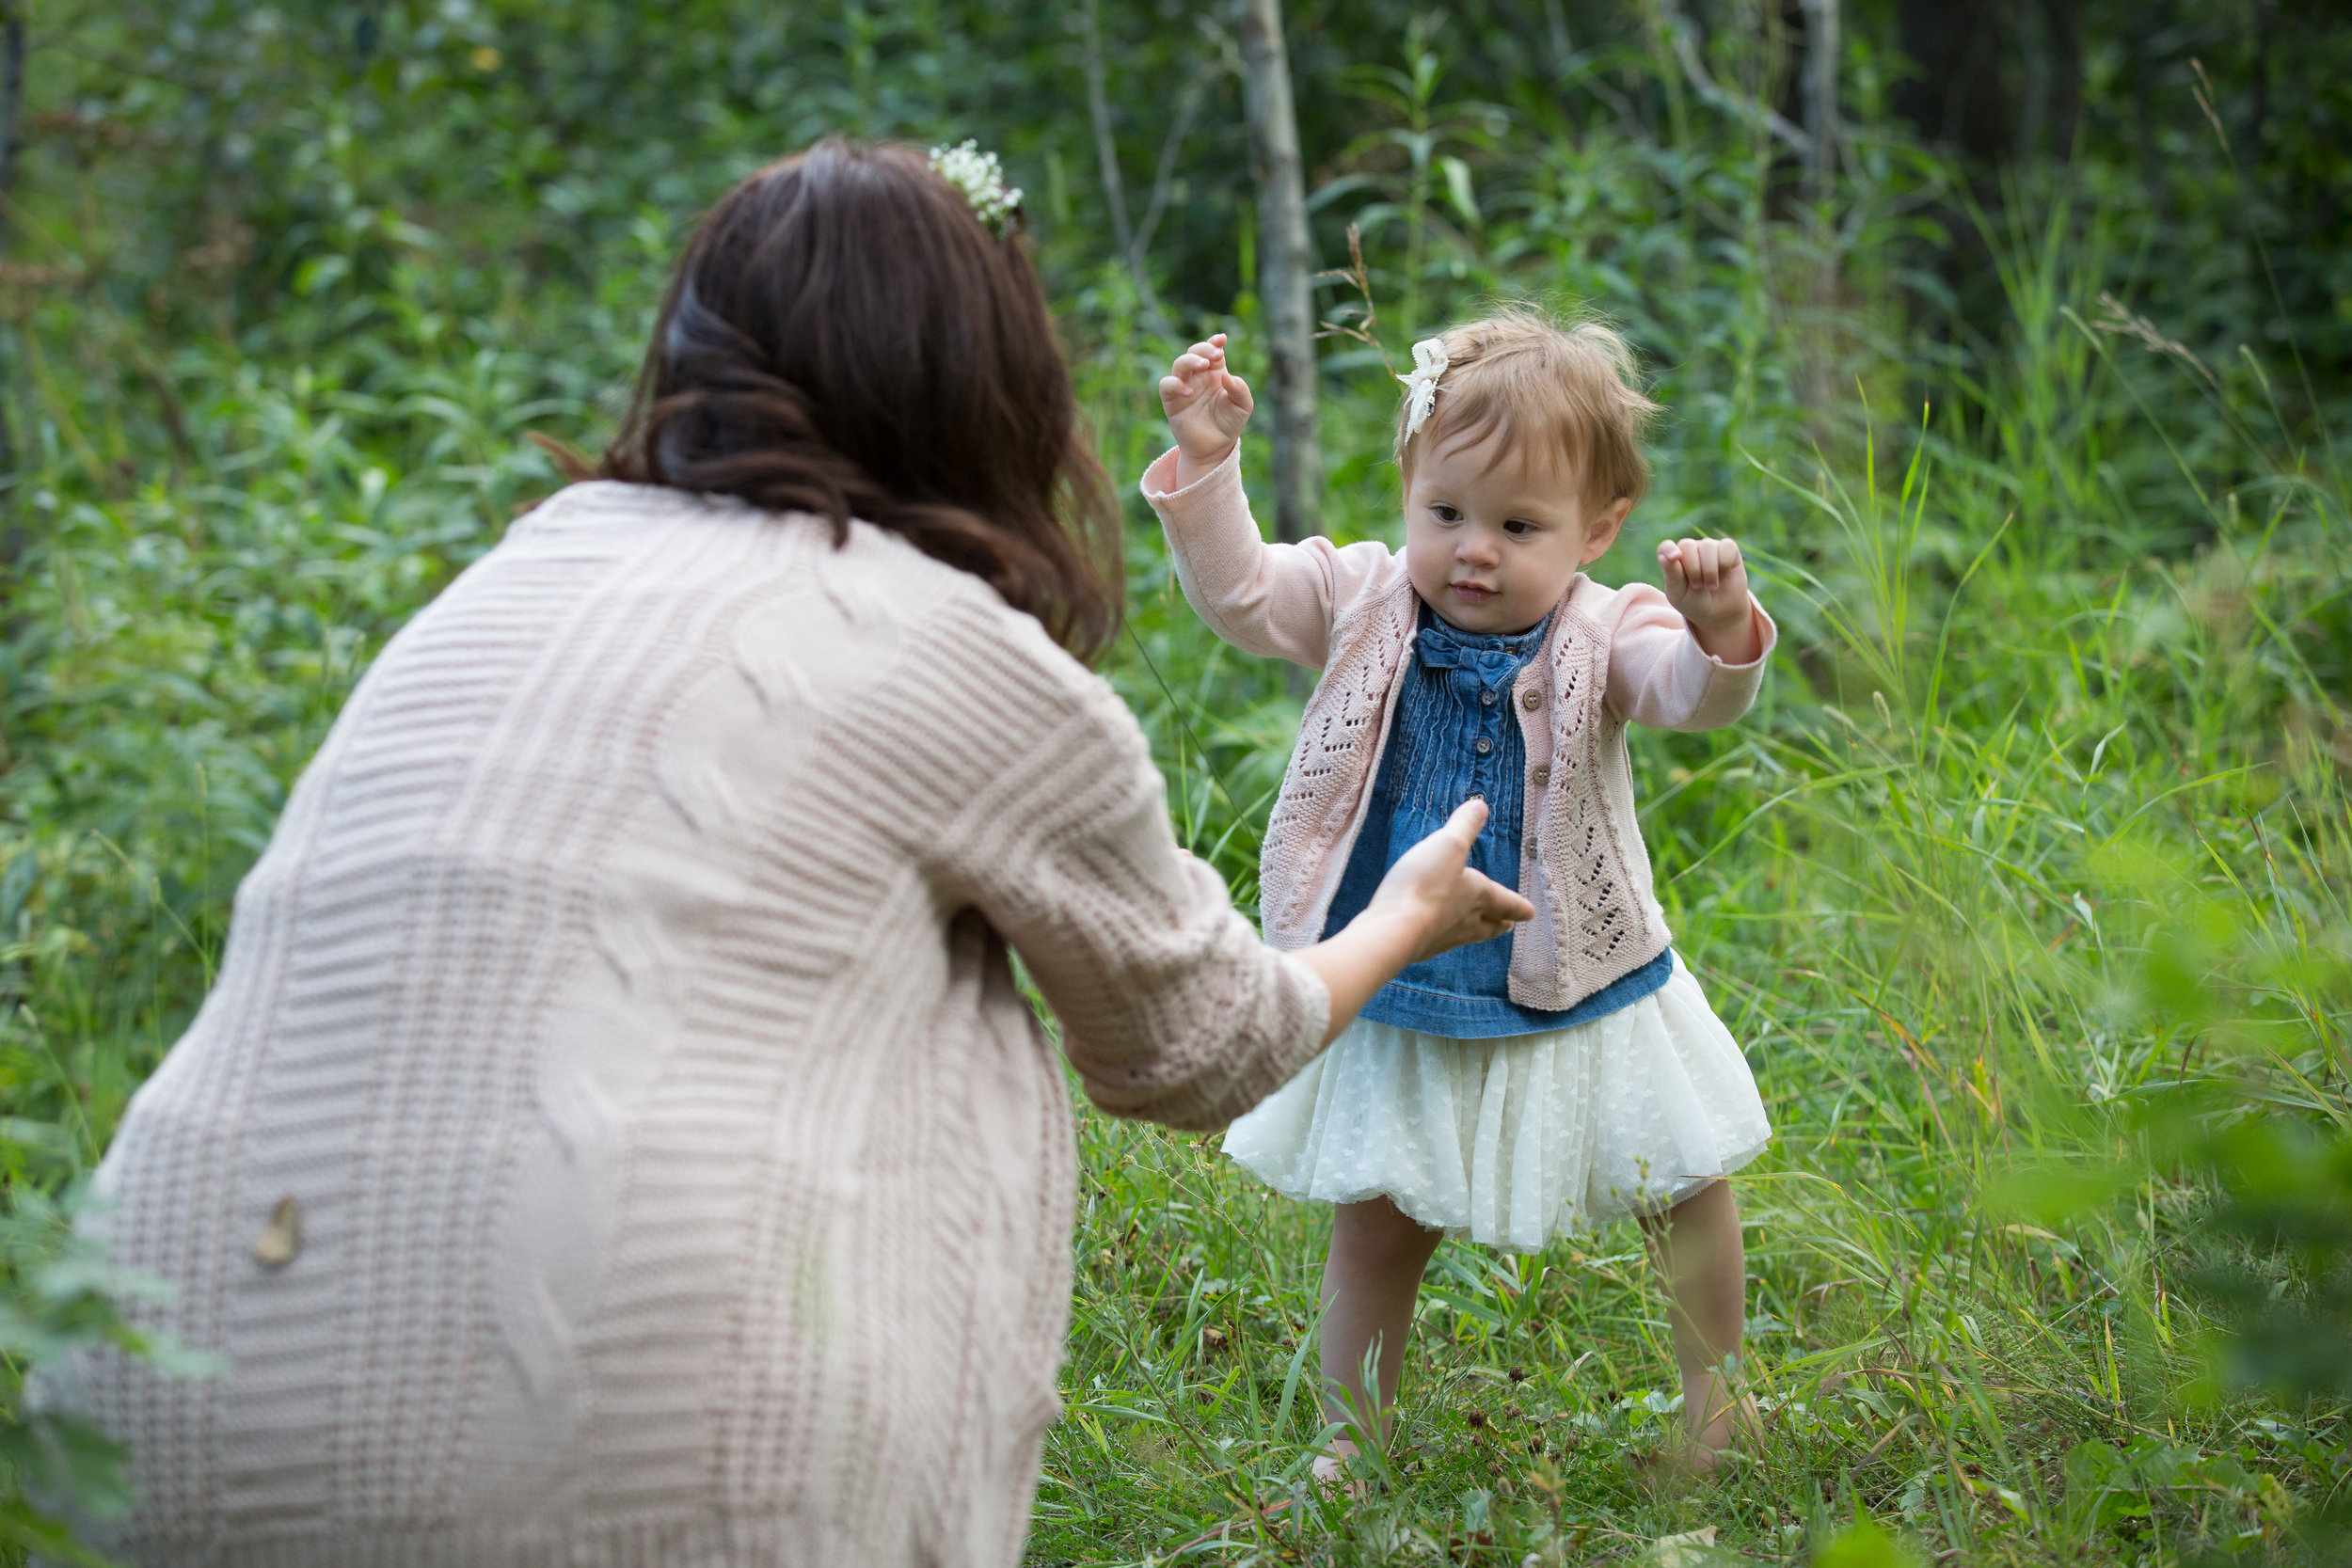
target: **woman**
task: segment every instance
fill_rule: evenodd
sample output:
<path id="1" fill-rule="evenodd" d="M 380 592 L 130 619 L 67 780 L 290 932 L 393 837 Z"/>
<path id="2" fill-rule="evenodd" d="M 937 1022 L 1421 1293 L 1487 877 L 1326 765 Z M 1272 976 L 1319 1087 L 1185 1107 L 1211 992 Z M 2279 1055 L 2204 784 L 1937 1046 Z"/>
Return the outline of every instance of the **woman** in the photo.
<path id="1" fill-rule="evenodd" d="M 1074 1153 L 1059 1067 L 1009 969 L 1014 949 L 1058 1018 L 1061 1047 L 1105 1110 L 1197 1129 L 1221 1125 L 1290 1077 L 1405 963 L 1527 917 L 1526 903 L 1464 868 L 1476 806 L 1399 864 L 1368 912 L 1330 942 L 1288 957 L 1266 948 L 1169 834 L 1159 781 L 1133 719 L 1080 661 L 1116 625 L 1115 521 L 1027 257 L 916 154 L 832 142 L 751 177 L 701 225 L 660 313 L 634 407 L 602 473 L 547 502 L 393 639 L 354 694 L 243 888 L 217 987 L 129 1113 L 99 1176 L 116 1258 L 180 1287 L 156 1324 L 231 1366 L 214 1382 L 172 1383 L 119 1357 L 88 1363 L 69 1397 L 131 1447 L 143 1502 L 100 1544 L 140 1565 L 1008 1563 L 1017 1560 L 1066 1320 Z"/>

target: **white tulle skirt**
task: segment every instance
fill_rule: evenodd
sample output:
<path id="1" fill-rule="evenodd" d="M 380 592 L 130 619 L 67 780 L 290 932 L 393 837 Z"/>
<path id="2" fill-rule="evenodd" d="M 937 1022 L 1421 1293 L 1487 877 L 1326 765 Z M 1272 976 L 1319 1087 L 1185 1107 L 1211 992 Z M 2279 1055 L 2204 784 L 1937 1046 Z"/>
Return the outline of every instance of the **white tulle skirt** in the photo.
<path id="1" fill-rule="evenodd" d="M 1752 1160 L 1768 1143 L 1772 1131 L 1744 1056 L 1677 956 L 1670 981 L 1647 998 L 1594 1022 L 1555 1031 L 1482 1040 L 1452 1039 L 1359 1020 L 1295 1077 L 1227 1130 L 1223 1150 L 1276 1190 L 1295 1199 L 1338 1204 L 1385 1196 L 1420 1223 L 1512 1252 L 1535 1252 L 1558 1236 L 1632 1213 L 1655 1213 Z"/>

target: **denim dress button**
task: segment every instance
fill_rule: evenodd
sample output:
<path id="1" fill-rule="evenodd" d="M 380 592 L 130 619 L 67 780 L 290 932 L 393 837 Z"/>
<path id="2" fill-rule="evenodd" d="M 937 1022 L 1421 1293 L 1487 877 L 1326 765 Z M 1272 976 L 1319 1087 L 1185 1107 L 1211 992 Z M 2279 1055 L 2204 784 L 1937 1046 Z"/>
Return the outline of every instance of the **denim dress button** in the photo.
<path id="1" fill-rule="evenodd" d="M 1483 736 L 1475 739 L 1474 750 L 1479 755 L 1485 755 L 1492 752 L 1493 746 L 1491 739 Z"/>
<path id="2" fill-rule="evenodd" d="M 1481 701 L 1483 705 L 1491 706 L 1497 702 L 1497 693 L 1493 689 L 1489 688 L 1481 691 Z"/>

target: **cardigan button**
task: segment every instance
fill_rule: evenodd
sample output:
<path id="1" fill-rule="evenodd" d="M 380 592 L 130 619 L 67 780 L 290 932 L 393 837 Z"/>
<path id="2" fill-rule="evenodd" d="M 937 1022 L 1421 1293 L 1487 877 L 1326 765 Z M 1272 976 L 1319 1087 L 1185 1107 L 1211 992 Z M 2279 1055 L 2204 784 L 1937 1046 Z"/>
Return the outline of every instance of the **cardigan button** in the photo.
<path id="1" fill-rule="evenodd" d="M 1524 849 L 1527 855 L 1532 857 L 1537 855 L 1539 851 L 1539 841 L 1536 835 L 1530 833 L 1524 840 Z"/>
<path id="2" fill-rule="evenodd" d="M 1534 770 L 1534 782 L 1539 788 L 1549 784 L 1551 769 L 1549 764 L 1536 765 Z"/>
<path id="3" fill-rule="evenodd" d="M 1530 687 L 1521 693 L 1520 705 L 1525 709 L 1532 711 L 1541 706 L 1543 700 L 1541 692 L 1535 687 Z"/>

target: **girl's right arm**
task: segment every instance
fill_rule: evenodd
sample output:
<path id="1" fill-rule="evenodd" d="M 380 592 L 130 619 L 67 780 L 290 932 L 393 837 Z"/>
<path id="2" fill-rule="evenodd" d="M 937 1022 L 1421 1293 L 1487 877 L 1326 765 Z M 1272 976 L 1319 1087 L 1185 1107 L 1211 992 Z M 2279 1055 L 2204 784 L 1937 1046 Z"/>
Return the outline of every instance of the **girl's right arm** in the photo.
<path id="1" fill-rule="evenodd" d="M 1147 469 L 1142 487 L 1167 531 L 1180 584 L 1198 614 L 1224 640 L 1247 651 L 1320 668 L 1327 660 L 1331 623 L 1340 607 L 1364 589 L 1402 575 L 1402 563 L 1386 546 L 1374 542 L 1336 547 L 1318 536 L 1295 546 L 1263 542 L 1239 479 L 1238 441 L 1253 408 L 1248 387 L 1227 368 L 1224 334 L 1195 345 L 1176 360 L 1159 389 L 1177 445 Z"/>

